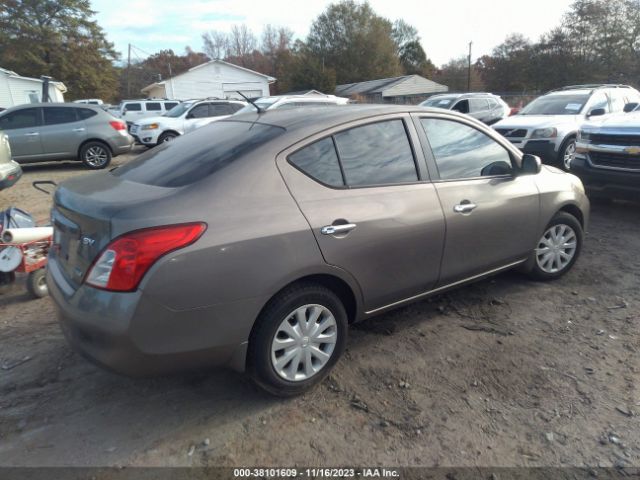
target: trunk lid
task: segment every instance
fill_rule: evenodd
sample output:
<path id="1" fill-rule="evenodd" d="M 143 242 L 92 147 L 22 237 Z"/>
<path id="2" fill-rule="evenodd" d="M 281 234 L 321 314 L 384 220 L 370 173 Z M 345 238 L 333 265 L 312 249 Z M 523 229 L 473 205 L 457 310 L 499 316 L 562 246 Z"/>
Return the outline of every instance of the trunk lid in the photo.
<path id="1" fill-rule="evenodd" d="M 89 268 L 98 255 L 119 232 L 114 232 L 113 219 L 120 211 L 132 209 L 149 202 L 156 202 L 171 193 L 172 189 L 133 183 L 112 175 L 109 171 L 63 182 L 56 191 L 51 216 L 52 224 L 54 228 L 53 247 L 50 253 L 49 261 L 57 264 L 71 286 L 76 289 L 80 286 Z M 146 227 L 142 218 L 139 228 Z"/>

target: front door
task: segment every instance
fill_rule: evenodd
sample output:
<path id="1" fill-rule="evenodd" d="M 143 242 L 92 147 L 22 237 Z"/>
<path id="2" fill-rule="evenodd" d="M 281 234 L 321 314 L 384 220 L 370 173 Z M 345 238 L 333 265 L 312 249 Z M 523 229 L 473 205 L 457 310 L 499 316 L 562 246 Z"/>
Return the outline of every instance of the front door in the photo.
<path id="1" fill-rule="evenodd" d="M 517 167 L 512 154 L 491 136 L 472 125 L 451 119 L 422 117 L 418 122 L 425 132 L 432 154 L 432 161 L 440 179 L 434 183 L 446 218 L 446 238 L 439 286 L 446 285 L 523 260 L 535 247 L 540 234 L 539 205 L 539 194 L 533 175 L 517 175 Z"/>
<path id="2" fill-rule="evenodd" d="M 42 147 L 40 135 L 41 115 L 41 108 L 34 107 L 20 109 L 0 116 L 0 129 L 8 136 L 14 160 L 36 160 L 40 158 L 42 154 Z"/>
<path id="3" fill-rule="evenodd" d="M 350 273 L 360 285 L 366 310 L 371 311 L 424 292 L 432 288 L 438 280 L 444 237 L 444 218 L 434 186 L 426 178 L 426 170 L 422 153 L 412 145 L 407 132 L 414 127 L 401 115 L 391 119 L 339 129 L 324 137 L 309 139 L 302 148 L 296 146 L 279 157 L 278 165 L 291 192 L 312 229 L 325 261 Z"/>

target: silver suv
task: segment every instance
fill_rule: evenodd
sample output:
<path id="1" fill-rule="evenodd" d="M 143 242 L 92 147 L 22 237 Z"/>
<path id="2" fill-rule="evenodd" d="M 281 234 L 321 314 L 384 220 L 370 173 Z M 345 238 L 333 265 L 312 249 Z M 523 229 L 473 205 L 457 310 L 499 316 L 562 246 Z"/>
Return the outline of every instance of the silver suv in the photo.
<path id="1" fill-rule="evenodd" d="M 110 163 L 112 157 L 130 151 L 134 141 L 127 131 L 125 123 L 96 106 L 71 103 L 42 103 L 17 106 L 0 113 L 0 129 L 8 136 L 14 160 L 20 163 L 28 163 L 59 160 L 81 160 L 89 169 L 103 169 Z"/>
<path id="2" fill-rule="evenodd" d="M 488 125 L 491 125 L 509 116 L 510 112 L 510 108 L 507 103 L 503 101 L 501 97 L 488 93 L 475 92 L 467 93 L 441 94 L 432 96 L 420 104 L 420 106 L 439 108 L 457 111 L 468 115 L 479 120 Z"/>
<path id="3" fill-rule="evenodd" d="M 495 130 L 524 152 L 539 156 L 545 163 L 556 164 L 565 170 L 570 170 L 572 158 L 575 152 L 577 133 L 581 124 L 589 118 L 623 112 L 624 106 L 629 103 L 640 103 L 640 92 L 627 85 L 598 84 L 568 86 L 548 93 L 534 100 L 517 114 L 493 125 Z"/>

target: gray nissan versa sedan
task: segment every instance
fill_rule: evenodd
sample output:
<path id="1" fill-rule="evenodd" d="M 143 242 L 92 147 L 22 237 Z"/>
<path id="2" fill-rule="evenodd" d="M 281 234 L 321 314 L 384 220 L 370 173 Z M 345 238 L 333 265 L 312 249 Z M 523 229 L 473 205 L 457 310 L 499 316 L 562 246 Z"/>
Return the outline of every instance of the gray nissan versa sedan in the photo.
<path id="1" fill-rule="evenodd" d="M 442 109 L 363 105 L 333 109 L 275 110 L 260 114 L 248 113 L 217 122 L 161 146 L 116 169 L 66 181 L 56 191 L 52 219 L 55 234 L 47 272 L 50 291 L 59 308 L 62 327 L 71 345 L 99 364 L 133 376 L 214 365 L 228 365 L 240 371 L 246 368 L 261 387 L 277 395 L 300 394 L 324 378 L 344 351 L 349 323 L 516 266 L 538 279 L 552 280 L 569 271 L 579 255 L 590 208 L 579 178 L 542 165 L 537 157 L 523 154 L 502 137 L 474 119 Z"/>

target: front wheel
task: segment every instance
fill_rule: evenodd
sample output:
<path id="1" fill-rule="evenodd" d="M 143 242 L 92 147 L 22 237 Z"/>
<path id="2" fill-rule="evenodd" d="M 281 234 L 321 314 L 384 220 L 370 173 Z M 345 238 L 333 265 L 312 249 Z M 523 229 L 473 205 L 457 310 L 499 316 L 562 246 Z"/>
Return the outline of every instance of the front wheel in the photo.
<path id="1" fill-rule="evenodd" d="M 571 167 L 571 163 L 575 155 L 576 149 L 576 138 L 571 138 L 566 140 L 560 149 L 559 162 L 562 169 L 566 171 L 570 171 Z"/>
<path id="2" fill-rule="evenodd" d="M 158 140 L 158 144 L 169 142 L 173 141 L 178 136 L 176 133 L 172 132 L 166 132 L 162 134 L 161 134 Z"/>
<path id="3" fill-rule="evenodd" d="M 569 271 L 575 263 L 580 253 L 583 240 L 583 231 L 580 222 L 573 216 L 565 212 L 559 212 L 553 218 L 546 228 L 533 253 L 534 259 L 530 275 L 534 278 L 540 280 L 553 280 L 559 278 Z"/>
<path id="4" fill-rule="evenodd" d="M 345 309 L 339 298 L 330 290 L 320 285 L 307 283 L 288 288 L 272 300 L 259 317 L 249 342 L 249 370 L 255 382 L 266 391 L 277 396 L 291 396 L 300 394 L 310 389 L 324 379 L 343 353 L 346 343 L 348 321 Z"/>

